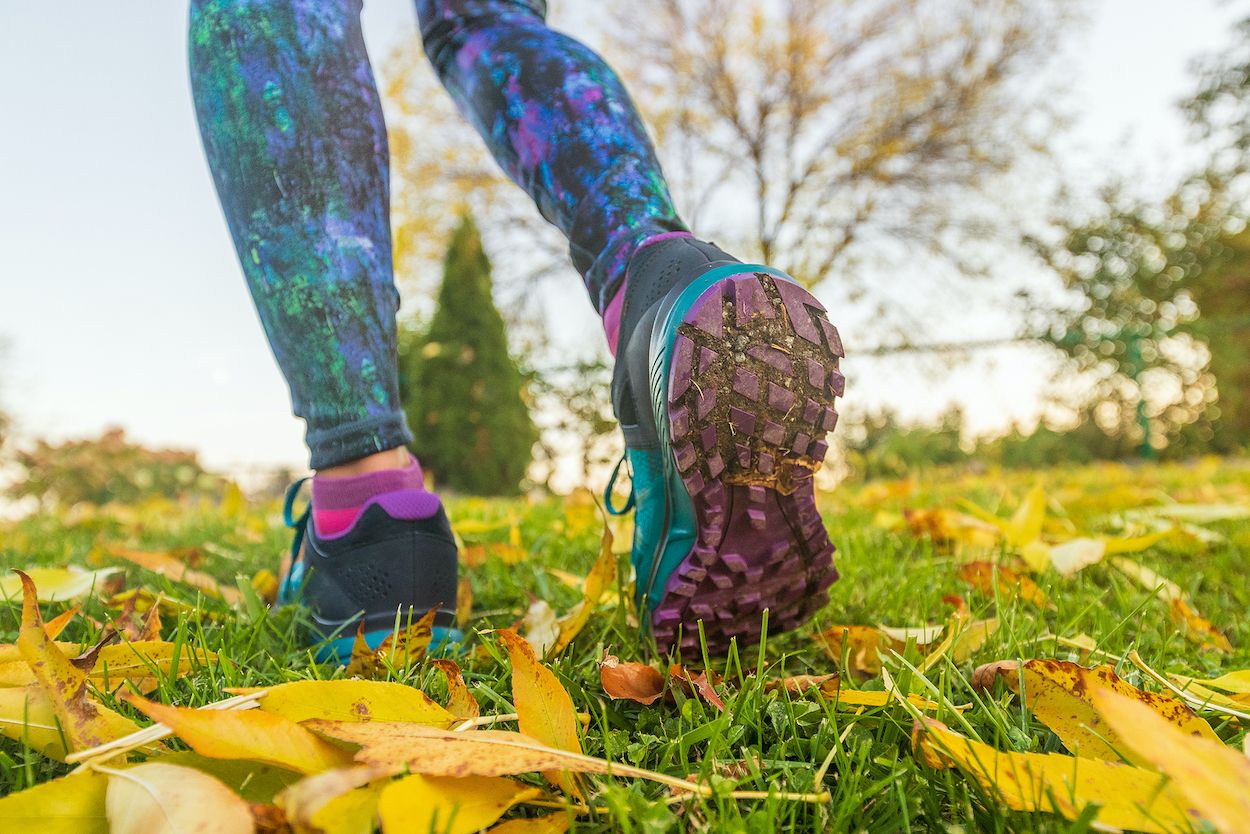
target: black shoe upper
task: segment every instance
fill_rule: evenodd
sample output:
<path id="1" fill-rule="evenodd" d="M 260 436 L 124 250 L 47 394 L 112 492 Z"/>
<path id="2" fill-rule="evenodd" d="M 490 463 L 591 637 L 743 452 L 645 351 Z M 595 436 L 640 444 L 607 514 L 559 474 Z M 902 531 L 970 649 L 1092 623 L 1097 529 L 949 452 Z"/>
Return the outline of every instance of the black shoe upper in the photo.
<path id="1" fill-rule="evenodd" d="M 311 611 L 315 623 L 325 635 L 354 631 L 359 619 L 363 619 L 365 631 L 393 628 L 397 611 L 404 626 L 410 611 L 415 620 L 432 609 L 440 609 L 434 624 L 447 627 L 454 623 L 458 582 L 457 548 L 444 509 L 428 519 L 408 520 L 392 518 L 383 507 L 376 504 L 368 507 L 352 528 L 340 537 L 319 539 L 311 522 L 304 539 L 305 581 L 302 598 Z"/>
<path id="2" fill-rule="evenodd" d="M 715 267 L 740 262 L 713 244 L 690 238 L 673 238 L 643 248 L 632 257 L 628 267 L 618 340 L 617 356 L 612 385 L 612 400 L 614 411 L 625 435 L 626 447 L 633 449 L 654 449 L 659 447 L 658 432 L 652 412 L 649 378 L 652 331 L 664 299 L 676 288 L 685 287 Z"/>

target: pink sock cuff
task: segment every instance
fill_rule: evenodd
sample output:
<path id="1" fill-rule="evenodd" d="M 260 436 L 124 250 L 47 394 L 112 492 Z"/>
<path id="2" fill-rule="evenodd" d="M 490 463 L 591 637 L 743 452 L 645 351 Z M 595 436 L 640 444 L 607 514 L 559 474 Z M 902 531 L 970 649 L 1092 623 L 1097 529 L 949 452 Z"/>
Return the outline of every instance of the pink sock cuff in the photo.
<path id="1" fill-rule="evenodd" d="M 312 501 L 315 511 L 322 510 L 356 509 L 377 495 L 405 490 L 425 491 L 424 475 L 418 461 L 410 455 L 410 465 L 400 469 L 393 469 L 347 477 L 337 477 L 315 476 L 312 480 Z"/>

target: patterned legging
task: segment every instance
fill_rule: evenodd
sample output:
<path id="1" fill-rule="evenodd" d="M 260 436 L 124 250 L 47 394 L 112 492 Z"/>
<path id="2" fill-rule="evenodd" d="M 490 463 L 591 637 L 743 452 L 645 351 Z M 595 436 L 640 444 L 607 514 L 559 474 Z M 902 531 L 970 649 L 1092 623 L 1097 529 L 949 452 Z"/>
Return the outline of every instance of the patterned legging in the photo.
<path id="1" fill-rule="evenodd" d="M 361 0 L 192 0 L 189 21 L 190 72 L 196 111 L 210 167 L 239 258 L 270 344 L 291 390 L 294 413 L 305 420 L 312 467 L 323 468 L 411 442 L 398 395 L 395 317 L 399 301 L 392 274 L 387 143 L 383 115 L 360 28 Z M 592 301 L 602 314 L 620 289 L 626 262 L 643 240 L 683 230 L 643 123 L 618 77 L 591 49 L 546 27 L 544 0 L 415 0 L 426 52 L 462 113 L 474 125 L 505 172 L 531 196 L 544 217 L 565 234 Z"/>

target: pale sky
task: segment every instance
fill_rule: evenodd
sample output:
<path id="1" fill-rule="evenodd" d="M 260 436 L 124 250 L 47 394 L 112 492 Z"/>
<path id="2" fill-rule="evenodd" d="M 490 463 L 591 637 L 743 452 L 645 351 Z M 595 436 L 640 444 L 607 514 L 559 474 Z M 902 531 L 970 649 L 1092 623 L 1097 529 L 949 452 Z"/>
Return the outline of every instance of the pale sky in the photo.
<path id="1" fill-rule="evenodd" d="M 27 436 L 77 437 L 116 423 L 147 443 L 198 449 L 209 466 L 233 470 L 250 466 L 303 465 L 302 424 L 290 416 L 286 389 L 264 341 L 218 209 L 192 113 L 185 60 L 185 4 L 168 0 L 120 0 L 108 3 L 0 0 L 0 338 L 9 348 L 0 363 L 0 399 Z M 1077 122 L 1064 143 L 1070 177 L 1096 180 L 1113 168 L 1160 188 L 1184 168 L 1187 135 L 1172 106 L 1192 87 L 1186 69 L 1194 56 L 1220 48 L 1244 5 L 1195 0 L 1092 0 L 1092 26 L 1078 36 L 1066 72 Z M 906 414 L 926 414 L 952 400 L 966 404 L 974 427 L 991 428 L 1035 414 L 1046 365 L 1035 355 L 1017 349 L 975 362 L 940 379 L 883 360 L 847 359 L 848 390 L 860 404 L 888 403 Z M 409 0 L 366 0 L 366 33 L 375 62 L 414 31 L 414 17 Z M 577 320 L 557 324 L 556 337 L 577 352 L 601 337 L 588 302 Z"/>

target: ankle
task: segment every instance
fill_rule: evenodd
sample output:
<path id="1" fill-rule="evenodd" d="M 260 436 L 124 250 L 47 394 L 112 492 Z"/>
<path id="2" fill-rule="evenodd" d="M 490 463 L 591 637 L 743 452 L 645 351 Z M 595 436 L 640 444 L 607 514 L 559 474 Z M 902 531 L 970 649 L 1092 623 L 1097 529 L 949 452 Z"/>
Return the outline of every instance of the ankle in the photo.
<path id="1" fill-rule="evenodd" d="M 316 471 L 317 478 L 347 478 L 395 469 L 403 469 L 410 465 L 412 458 L 405 447 L 398 447 Z"/>

